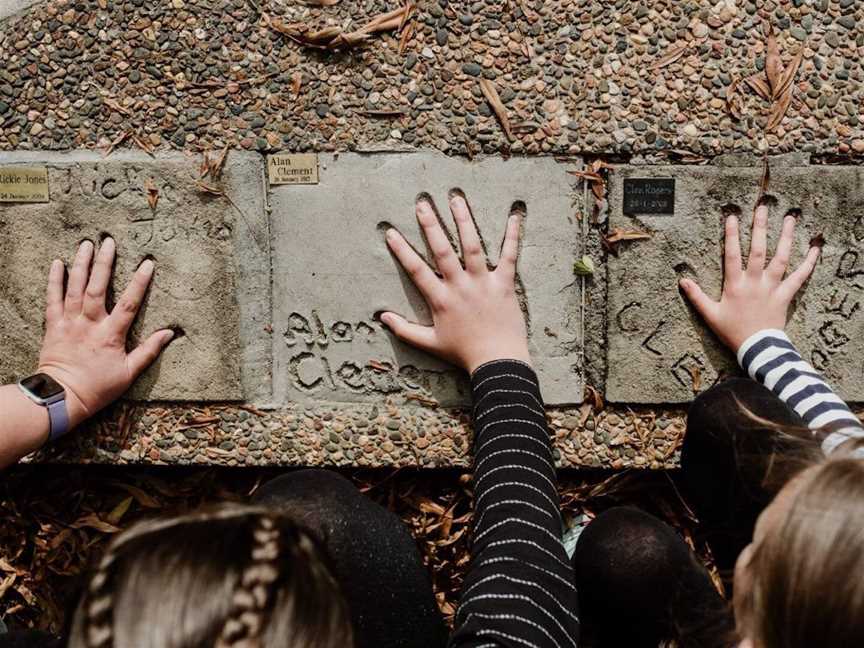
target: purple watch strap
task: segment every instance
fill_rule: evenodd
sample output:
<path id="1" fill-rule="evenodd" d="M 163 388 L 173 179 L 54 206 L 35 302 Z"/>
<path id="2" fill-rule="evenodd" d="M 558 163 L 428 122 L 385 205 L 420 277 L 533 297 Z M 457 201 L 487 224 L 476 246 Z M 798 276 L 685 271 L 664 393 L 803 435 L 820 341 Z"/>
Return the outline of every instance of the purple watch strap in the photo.
<path id="1" fill-rule="evenodd" d="M 47 405 L 50 424 L 49 441 L 52 442 L 64 435 L 69 431 L 69 419 L 65 399 L 62 399 L 58 401 Z"/>

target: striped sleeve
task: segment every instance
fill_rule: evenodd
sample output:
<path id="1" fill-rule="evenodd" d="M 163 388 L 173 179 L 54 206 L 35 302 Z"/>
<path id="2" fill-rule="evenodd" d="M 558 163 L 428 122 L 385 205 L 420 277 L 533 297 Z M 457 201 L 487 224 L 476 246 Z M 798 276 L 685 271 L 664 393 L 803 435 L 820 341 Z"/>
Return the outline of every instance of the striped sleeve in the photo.
<path id="1" fill-rule="evenodd" d="M 776 329 L 765 329 L 754 334 L 743 343 L 737 354 L 739 363 L 749 376 L 767 387 L 796 412 L 812 430 L 822 430 L 827 434 L 822 442 L 822 448 L 826 455 L 831 453 L 840 445 L 852 438 L 864 437 L 864 428 L 859 420 L 809 363 L 803 359 L 785 333 Z"/>
<path id="2" fill-rule="evenodd" d="M 475 503 L 471 563 L 463 588 L 455 621 L 456 629 L 450 643 L 452 647 L 576 648 L 579 634 L 578 604 L 571 565 L 561 540 L 562 528 L 551 442 L 536 374 L 529 365 L 515 360 L 502 360 L 484 364 L 473 373 L 475 449 L 474 482 Z"/>

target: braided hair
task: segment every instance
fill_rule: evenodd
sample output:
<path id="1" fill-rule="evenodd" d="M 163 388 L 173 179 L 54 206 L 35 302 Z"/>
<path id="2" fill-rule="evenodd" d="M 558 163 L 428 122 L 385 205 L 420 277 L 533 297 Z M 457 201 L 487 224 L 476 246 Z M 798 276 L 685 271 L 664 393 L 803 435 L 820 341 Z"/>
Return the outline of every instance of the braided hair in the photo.
<path id="1" fill-rule="evenodd" d="M 138 648 L 200 648 L 269 648 L 274 640 L 289 648 L 340 648 L 351 645 L 351 630 L 346 605 L 327 563 L 326 555 L 318 542 L 310 533 L 282 514 L 254 507 L 227 506 L 179 517 L 141 522 L 117 537 L 100 560 L 79 603 L 72 625 L 69 648 L 111 648 L 134 644 Z"/>

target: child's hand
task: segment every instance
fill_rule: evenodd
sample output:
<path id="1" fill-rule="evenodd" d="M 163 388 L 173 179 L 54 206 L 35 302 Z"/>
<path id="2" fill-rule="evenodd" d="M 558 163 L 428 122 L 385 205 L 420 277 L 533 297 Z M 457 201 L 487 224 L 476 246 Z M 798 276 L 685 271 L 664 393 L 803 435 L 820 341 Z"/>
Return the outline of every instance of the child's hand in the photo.
<path id="1" fill-rule="evenodd" d="M 429 304 L 434 326 L 421 326 L 391 312 L 382 313 L 381 319 L 401 340 L 452 362 L 471 372 L 485 362 L 498 359 L 516 359 L 529 362 L 526 327 L 514 287 L 518 249 L 520 218 L 517 214 L 510 215 L 497 269 L 489 270 L 481 242 L 464 197 L 455 194 L 450 201 L 450 207 L 458 229 L 465 263 L 464 269 L 448 240 L 431 205 L 423 199 L 417 203 L 416 214 L 433 255 L 440 278 L 394 228 L 387 232 L 387 244 Z"/>
<path id="2" fill-rule="evenodd" d="M 153 275 L 153 261 L 145 260 L 135 273 L 130 283 L 110 313 L 106 309 L 106 296 L 115 256 L 115 244 L 112 238 L 105 238 L 93 263 L 94 247 L 90 241 L 83 242 L 79 248 L 70 272 L 64 296 L 64 264 L 58 260 L 54 261 L 50 270 L 47 293 L 46 330 L 39 362 L 39 372 L 48 374 L 65 388 L 71 429 L 121 396 L 138 376 L 154 361 L 173 335 L 173 331 L 165 329 L 156 332 L 130 352 L 126 351 L 127 335 L 144 298 Z"/>
<path id="3" fill-rule="evenodd" d="M 687 297 L 713 331 L 735 353 L 752 334 L 764 329 L 781 329 L 785 327 L 788 309 L 795 295 L 812 273 L 821 252 L 819 247 L 813 246 L 800 266 L 784 279 L 792 249 L 796 218 L 790 215 L 785 217 L 775 256 L 766 267 L 768 207 L 763 205 L 757 208 L 754 216 L 750 254 L 746 270 L 742 269 L 737 216 L 727 217 L 725 229 L 724 278 L 722 293 L 719 303 L 708 297 L 695 282 L 689 279 L 681 279 L 680 285 Z"/>

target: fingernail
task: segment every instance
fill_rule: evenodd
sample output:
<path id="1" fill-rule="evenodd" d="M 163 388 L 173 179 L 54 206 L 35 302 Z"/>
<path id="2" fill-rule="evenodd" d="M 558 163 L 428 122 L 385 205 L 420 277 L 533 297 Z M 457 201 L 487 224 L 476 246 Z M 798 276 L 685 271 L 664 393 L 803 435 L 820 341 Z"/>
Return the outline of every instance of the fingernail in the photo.
<path id="1" fill-rule="evenodd" d="M 389 240 L 394 240 L 396 236 L 396 230 L 392 228 L 386 231 L 386 238 Z"/>
<path id="2" fill-rule="evenodd" d="M 82 241 L 79 247 L 80 250 L 83 250 L 88 247 L 92 248 L 93 246 L 93 242 L 88 239 L 84 239 L 86 240 Z"/>
<path id="3" fill-rule="evenodd" d="M 174 338 L 175 334 L 173 330 L 169 329 L 167 329 L 163 335 L 163 344 L 167 344 L 169 342 Z"/>
<path id="4" fill-rule="evenodd" d="M 153 272 L 155 265 L 151 259 L 145 259 L 138 268 L 147 273 Z"/>

